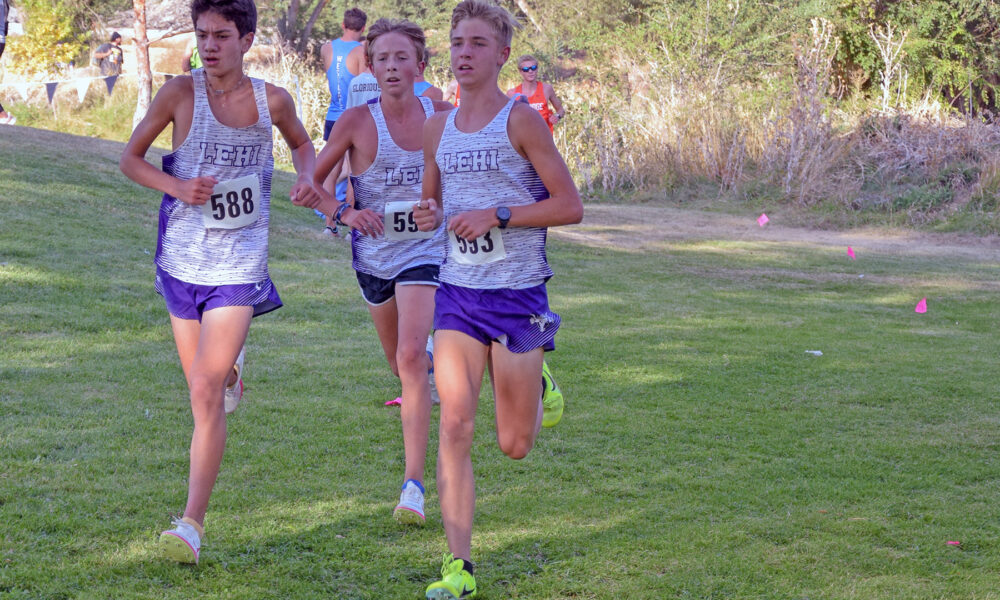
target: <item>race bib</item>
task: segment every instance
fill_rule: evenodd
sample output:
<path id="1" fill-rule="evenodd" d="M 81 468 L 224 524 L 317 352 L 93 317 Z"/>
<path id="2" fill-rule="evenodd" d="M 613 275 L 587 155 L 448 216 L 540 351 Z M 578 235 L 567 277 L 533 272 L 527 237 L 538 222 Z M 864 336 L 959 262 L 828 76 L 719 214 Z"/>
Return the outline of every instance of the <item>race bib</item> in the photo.
<path id="1" fill-rule="evenodd" d="M 207 203 L 202 205 L 203 223 L 206 228 L 221 229 L 237 229 L 253 224 L 259 218 L 261 196 L 259 179 L 256 173 L 242 177 L 218 183 L 213 189 L 213 193 Z"/>
<path id="2" fill-rule="evenodd" d="M 480 238 L 469 241 L 457 236 L 453 231 L 449 231 L 450 247 L 449 259 L 461 264 L 474 265 L 480 265 L 498 261 L 506 258 L 501 232 L 498 227 L 494 227 Z"/>
<path id="3" fill-rule="evenodd" d="M 394 202 L 387 202 L 385 206 L 384 226 L 385 238 L 393 241 L 415 239 L 427 239 L 433 237 L 435 231 L 420 231 L 414 220 L 412 209 L 416 201 L 398 201 Z"/>

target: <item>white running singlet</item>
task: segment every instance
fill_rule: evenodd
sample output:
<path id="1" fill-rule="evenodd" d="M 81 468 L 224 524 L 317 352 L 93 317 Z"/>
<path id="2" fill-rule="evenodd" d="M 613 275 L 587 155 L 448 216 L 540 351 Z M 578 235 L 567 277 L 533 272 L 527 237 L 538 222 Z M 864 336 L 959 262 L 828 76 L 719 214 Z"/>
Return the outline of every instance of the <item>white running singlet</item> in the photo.
<path id="1" fill-rule="evenodd" d="M 163 157 L 163 171 L 185 181 L 199 176 L 214 176 L 220 184 L 253 174 L 259 178 L 259 198 L 241 190 L 214 199 L 216 209 L 227 214 L 226 219 L 238 218 L 246 209 L 260 214 L 251 224 L 231 229 L 207 227 L 202 206 L 192 206 L 165 194 L 160 207 L 156 264 L 170 275 L 184 282 L 203 285 L 223 285 L 261 282 L 269 278 L 267 264 L 270 190 L 273 171 L 272 140 L 272 125 L 267 103 L 265 81 L 250 77 L 259 117 L 257 122 L 245 128 L 232 128 L 219 123 L 211 111 L 206 93 L 206 80 L 203 68 L 191 71 L 194 89 L 194 104 L 191 128 L 184 142 L 173 152 Z"/>
<path id="2" fill-rule="evenodd" d="M 471 210 L 527 205 L 549 198 L 549 193 L 532 165 L 513 148 L 506 130 L 510 112 L 515 103 L 511 99 L 488 124 L 475 133 L 462 133 L 455 125 L 455 116 L 461 109 L 449 112 L 435 158 L 440 172 L 445 223 L 450 216 Z M 520 289 L 538 286 L 553 276 L 545 254 L 546 228 L 510 226 L 503 230 L 495 229 L 501 233 L 504 258 L 478 265 L 456 259 L 455 246 L 449 245 L 439 278 L 442 282 L 463 287 L 485 289 L 509 288 Z M 474 249 L 480 257 L 484 248 L 497 245 L 480 239 Z M 472 248 L 472 241 L 461 244 L 463 249 Z"/>
<path id="3" fill-rule="evenodd" d="M 400 148 L 391 137 L 380 104 L 380 98 L 374 98 L 367 103 L 378 131 L 378 149 L 373 163 L 362 173 L 351 177 L 357 209 L 370 209 L 380 216 L 386 214 L 386 204 L 392 202 L 415 204 L 420 200 L 424 168 L 423 150 L 407 151 Z M 401 272 L 420 265 L 440 265 L 444 258 L 444 246 L 446 242 L 444 227 L 440 227 L 427 239 L 390 239 L 394 228 L 398 223 L 401 235 L 416 234 L 416 225 L 403 214 L 391 214 L 386 217 L 385 232 L 382 236 L 375 238 L 352 231 L 353 266 L 355 270 L 384 279 L 393 279 Z M 419 97 L 427 118 L 434 113 L 433 101 L 428 98 Z"/>

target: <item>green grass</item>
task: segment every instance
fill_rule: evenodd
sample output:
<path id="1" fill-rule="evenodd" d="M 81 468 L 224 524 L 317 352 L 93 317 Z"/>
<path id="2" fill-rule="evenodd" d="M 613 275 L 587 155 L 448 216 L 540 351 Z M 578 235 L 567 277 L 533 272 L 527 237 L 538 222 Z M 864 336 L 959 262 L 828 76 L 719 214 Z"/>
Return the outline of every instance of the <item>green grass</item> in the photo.
<path id="1" fill-rule="evenodd" d="M 550 238 L 551 304 L 565 319 L 550 363 L 569 401 L 565 417 L 522 462 L 505 459 L 496 446 L 488 392 L 481 403 L 474 453 L 479 498 L 473 542 L 481 598 L 750 598 L 761 599 L 996 598 L 1000 536 L 998 430 L 996 252 L 978 260 L 924 251 L 866 254 L 849 263 L 841 247 L 741 240 L 687 240 L 632 250 L 588 247 Z M 209 537 L 198 568 L 167 564 L 154 555 L 155 536 L 184 505 L 191 416 L 162 301 L 152 290 L 158 194 L 131 184 L 116 170 L 121 144 L 21 128 L 0 135 L 0 474 L 0 598 L 417 598 L 436 575 L 445 546 L 430 457 L 427 528 L 405 530 L 390 519 L 403 468 L 398 411 L 381 406 L 399 390 L 386 365 L 350 268 L 349 250 L 320 237 L 318 219 L 284 201 L 292 178 L 276 176 L 270 267 L 286 307 L 254 321 L 249 337 L 245 404 L 229 420 L 229 445 L 207 518 Z M 925 295 L 931 310 L 918 316 L 912 307 Z"/>

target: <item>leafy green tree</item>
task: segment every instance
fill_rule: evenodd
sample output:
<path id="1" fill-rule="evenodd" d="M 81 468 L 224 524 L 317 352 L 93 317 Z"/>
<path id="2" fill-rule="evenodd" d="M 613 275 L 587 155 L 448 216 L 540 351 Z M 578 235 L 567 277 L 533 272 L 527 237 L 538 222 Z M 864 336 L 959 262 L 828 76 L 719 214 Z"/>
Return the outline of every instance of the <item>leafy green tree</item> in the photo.
<path id="1" fill-rule="evenodd" d="M 859 73 L 854 78 L 862 89 L 867 89 L 876 78 L 880 63 L 877 48 L 868 33 L 869 28 L 890 24 L 909 33 L 904 49 L 906 56 L 904 65 L 909 75 L 911 94 L 919 94 L 925 89 L 932 90 L 956 109 L 975 112 L 985 109 L 996 110 L 1000 67 L 1000 4 L 987 0 L 843 0 L 836 9 L 837 24 L 842 32 L 840 61 L 844 71 Z"/>
<path id="2" fill-rule="evenodd" d="M 58 72 L 60 64 L 68 63 L 81 53 L 86 46 L 79 30 L 74 24 L 74 11 L 61 0 L 19 0 L 17 5 L 24 16 L 24 35 L 18 37 L 17 43 L 8 43 L 6 53 L 10 55 L 9 65 L 12 70 L 28 74 Z"/>

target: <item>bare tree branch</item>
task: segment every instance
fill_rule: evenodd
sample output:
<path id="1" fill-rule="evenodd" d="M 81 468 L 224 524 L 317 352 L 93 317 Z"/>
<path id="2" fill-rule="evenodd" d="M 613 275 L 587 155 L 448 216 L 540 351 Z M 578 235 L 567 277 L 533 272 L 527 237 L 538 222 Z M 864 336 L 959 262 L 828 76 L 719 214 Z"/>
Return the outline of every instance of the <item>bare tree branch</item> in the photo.
<path id="1" fill-rule="evenodd" d="M 542 29 L 536 19 L 534 18 L 532 10 L 530 10 L 525 0 L 514 0 L 520 11 L 524 13 L 538 32 L 541 33 Z"/>
<path id="2" fill-rule="evenodd" d="M 311 37 L 313 27 L 315 23 L 322 11 L 328 4 L 330 0 L 319 0 L 304 28 L 303 32 L 298 41 L 297 50 L 300 53 L 304 52 L 307 44 Z"/>

